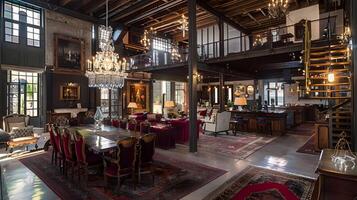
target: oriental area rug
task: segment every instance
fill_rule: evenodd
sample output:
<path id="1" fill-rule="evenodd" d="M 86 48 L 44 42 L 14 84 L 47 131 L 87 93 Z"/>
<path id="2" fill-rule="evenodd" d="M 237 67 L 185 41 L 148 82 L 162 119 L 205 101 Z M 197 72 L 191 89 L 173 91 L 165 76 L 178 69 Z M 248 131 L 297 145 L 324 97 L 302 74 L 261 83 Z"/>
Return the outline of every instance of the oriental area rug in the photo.
<path id="1" fill-rule="evenodd" d="M 61 174 L 58 167 L 51 164 L 51 152 L 43 152 L 31 157 L 19 159 L 23 164 L 33 172 L 42 180 L 62 199 L 84 199 L 88 200 L 101 199 L 128 200 L 134 199 L 137 200 L 154 200 L 152 199 L 172 200 L 179 199 L 207 184 L 213 180 L 226 173 L 226 171 L 214 168 L 197 163 L 184 161 L 173 158 L 156 153 L 155 156 L 155 178 L 153 183 L 152 177 L 143 175 L 141 182 L 134 191 L 130 178 L 124 182 L 119 192 L 115 192 L 113 188 L 116 183 L 116 179 L 110 181 L 108 185 L 112 187 L 104 188 L 105 182 L 102 174 L 94 175 L 89 176 L 88 186 L 84 186 L 83 182 L 78 182 L 77 174 L 72 181 L 70 174 L 67 178 Z"/>
<path id="2" fill-rule="evenodd" d="M 274 171 L 256 167 L 250 166 L 244 170 L 244 174 L 234 177 L 222 186 L 205 198 L 205 200 L 256 200 L 260 199 L 269 200 L 308 200 L 312 199 L 314 192 L 315 180 L 305 178 L 297 176 Z"/>
<path id="3" fill-rule="evenodd" d="M 244 159 L 269 143 L 276 139 L 276 137 L 263 136 L 252 134 L 237 134 L 237 136 L 223 135 L 218 135 L 217 137 L 210 135 L 205 134 L 201 134 L 198 141 L 198 147 L 199 151 L 204 151 L 221 155 L 236 159 Z"/>

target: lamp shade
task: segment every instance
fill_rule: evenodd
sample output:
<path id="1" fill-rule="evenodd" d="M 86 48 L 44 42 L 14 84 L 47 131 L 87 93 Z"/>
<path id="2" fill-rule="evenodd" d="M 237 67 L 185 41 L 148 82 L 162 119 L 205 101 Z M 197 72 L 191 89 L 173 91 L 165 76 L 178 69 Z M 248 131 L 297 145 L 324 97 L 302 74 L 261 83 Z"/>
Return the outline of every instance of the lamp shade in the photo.
<path id="1" fill-rule="evenodd" d="M 138 108 L 137 104 L 134 102 L 130 102 L 127 107 L 128 108 L 135 108 L 133 109 Z"/>
<path id="2" fill-rule="evenodd" d="M 174 101 L 165 101 L 164 106 L 166 108 L 171 108 L 175 107 L 175 105 Z"/>
<path id="3" fill-rule="evenodd" d="M 239 106 L 243 106 L 247 105 L 247 99 L 244 97 L 236 97 L 234 101 L 234 105 Z"/>

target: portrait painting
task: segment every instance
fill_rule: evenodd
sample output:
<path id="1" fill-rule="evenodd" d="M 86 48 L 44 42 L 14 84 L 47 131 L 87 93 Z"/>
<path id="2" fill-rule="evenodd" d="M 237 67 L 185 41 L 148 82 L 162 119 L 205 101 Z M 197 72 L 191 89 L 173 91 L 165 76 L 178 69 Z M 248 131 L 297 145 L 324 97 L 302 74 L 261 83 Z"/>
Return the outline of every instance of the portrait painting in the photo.
<path id="1" fill-rule="evenodd" d="M 140 110 L 146 110 L 148 107 L 148 86 L 145 84 L 130 84 L 129 87 L 129 102 L 134 102 L 136 103 L 138 107 L 137 109 Z"/>
<path id="2" fill-rule="evenodd" d="M 61 35 L 55 35 L 55 56 L 56 68 L 60 70 L 82 71 L 84 66 L 83 65 L 83 61 L 84 57 L 83 52 L 83 41 L 80 39 L 70 37 Z"/>

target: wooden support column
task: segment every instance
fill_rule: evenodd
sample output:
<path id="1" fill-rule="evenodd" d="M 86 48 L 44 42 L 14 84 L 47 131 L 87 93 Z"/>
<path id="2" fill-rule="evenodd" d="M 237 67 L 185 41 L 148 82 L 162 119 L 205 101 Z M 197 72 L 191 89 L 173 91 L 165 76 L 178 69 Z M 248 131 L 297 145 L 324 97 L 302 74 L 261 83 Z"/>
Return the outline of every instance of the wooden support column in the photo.
<path id="1" fill-rule="evenodd" d="M 356 122 L 357 120 L 357 1 L 355 0 L 350 0 L 350 22 L 352 38 L 352 57 L 351 55 L 352 63 L 352 67 L 351 65 L 352 73 L 352 98 L 351 100 L 353 112 L 352 113 L 352 122 Z M 357 123 L 352 123 L 352 128 L 351 132 L 352 138 L 352 144 L 354 151 L 357 151 Z"/>
<path id="2" fill-rule="evenodd" d="M 220 58 L 223 58 L 224 56 L 224 22 L 221 16 L 219 19 L 219 52 Z"/>
<path id="3" fill-rule="evenodd" d="M 225 97 L 224 82 L 224 77 L 223 73 L 220 73 L 219 76 L 219 98 L 220 112 L 223 112 L 225 109 L 225 101 L 224 103 Z"/>
<path id="4" fill-rule="evenodd" d="M 188 64 L 189 86 L 189 125 L 190 127 L 189 132 L 190 136 L 189 145 L 189 152 L 197 152 L 197 108 L 197 65 L 198 61 L 197 50 L 197 39 L 196 16 L 196 4 L 197 4 L 196 0 L 189 0 L 188 3 L 189 27 L 189 51 Z"/>

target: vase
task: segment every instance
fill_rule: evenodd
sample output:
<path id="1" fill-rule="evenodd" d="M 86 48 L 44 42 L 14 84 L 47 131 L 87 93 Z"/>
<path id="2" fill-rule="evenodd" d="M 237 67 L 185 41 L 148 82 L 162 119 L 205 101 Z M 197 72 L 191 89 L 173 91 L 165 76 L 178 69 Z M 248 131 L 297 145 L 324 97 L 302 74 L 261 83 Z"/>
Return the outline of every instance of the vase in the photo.
<path id="1" fill-rule="evenodd" d="M 102 120 L 103 118 L 103 114 L 100 107 L 97 107 L 96 112 L 94 116 L 95 123 L 95 127 L 97 130 L 101 129 Z"/>

